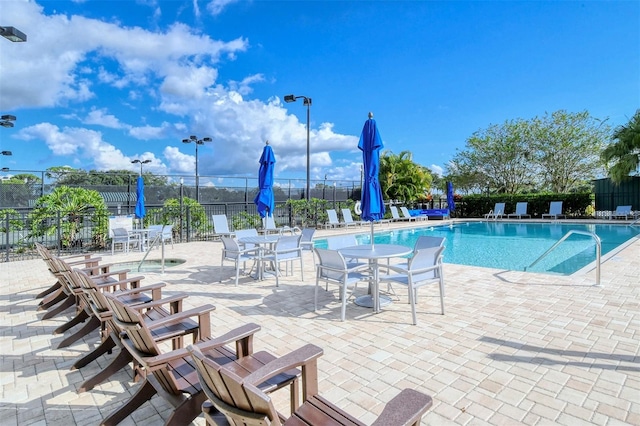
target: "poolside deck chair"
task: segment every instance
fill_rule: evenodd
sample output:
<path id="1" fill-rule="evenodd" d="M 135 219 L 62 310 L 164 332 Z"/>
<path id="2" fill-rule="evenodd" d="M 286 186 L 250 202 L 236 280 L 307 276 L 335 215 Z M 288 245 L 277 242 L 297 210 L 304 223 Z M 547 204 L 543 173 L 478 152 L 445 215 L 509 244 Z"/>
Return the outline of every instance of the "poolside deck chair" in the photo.
<path id="1" fill-rule="evenodd" d="M 279 264 L 282 262 L 286 262 L 287 268 L 284 270 L 288 272 L 288 265 L 291 264 L 293 269 L 293 261 L 299 260 L 300 264 L 301 276 L 302 281 L 304 281 L 304 268 L 302 256 L 302 248 L 300 244 L 302 236 L 300 235 L 293 235 L 291 236 L 283 236 L 279 238 L 272 249 L 267 248 L 263 250 L 263 255 L 259 257 L 258 261 L 271 264 L 275 272 L 276 280 L 276 286 L 279 286 L 279 279 L 280 273 Z"/>
<path id="2" fill-rule="evenodd" d="M 105 297 L 106 293 L 115 294 L 124 303 L 141 312 L 146 322 L 151 322 L 182 311 L 182 302 L 188 295 L 177 293 L 169 297 L 162 298 L 162 289 L 166 284 L 161 282 L 141 287 L 141 280 L 145 277 L 136 277 L 104 284 L 98 284 L 88 275 L 83 271 L 75 269 L 71 272 L 73 279 L 77 281 L 90 300 L 93 315 L 101 321 L 101 342 L 94 350 L 75 361 L 71 368 L 73 370 L 81 368 L 118 346 L 121 350 L 108 366 L 92 377 L 84 381 L 78 388 L 78 392 L 88 391 L 126 366 L 134 360 L 130 353 L 121 346 L 119 334 L 122 332 L 113 321 L 113 315 Z M 184 348 L 184 337 L 198 332 L 199 324 L 189 318 L 185 318 L 181 321 L 170 326 L 153 328 L 152 333 L 155 340 L 159 342 L 171 340 L 173 349 Z M 134 364 L 134 378 L 140 378 L 140 369 Z"/>
<path id="3" fill-rule="evenodd" d="M 314 297 L 314 311 L 317 311 L 318 289 L 321 280 L 325 282 L 325 290 L 328 291 L 328 283 L 334 283 L 340 286 L 341 314 L 341 321 L 345 321 L 346 311 L 346 305 L 349 298 L 357 288 L 357 284 L 362 281 L 368 281 L 369 275 L 365 273 L 369 267 L 367 263 L 348 263 L 342 255 L 336 250 L 315 248 L 314 251 L 318 260 L 316 267 L 316 283 Z"/>
<path id="4" fill-rule="evenodd" d="M 386 282 L 390 284 L 400 284 L 407 287 L 410 305 L 411 304 L 413 324 L 417 325 L 416 305 L 417 303 L 417 290 L 421 287 L 429 284 L 438 283 L 440 295 L 441 312 L 444 316 L 444 286 L 442 266 L 442 256 L 443 246 L 436 246 L 438 247 L 425 248 L 418 250 L 409 261 L 407 268 L 391 265 L 388 266 L 389 270 L 395 272 L 395 274 L 380 276 L 380 283 Z"/>
<path id="5" fill-rule="evenodd" d="M 560 217 L 564 217 L 565 216 L 562 212 L 562 208 L 563 202 L 561 201 L 552 201 L 554 202 L 550 202 L 550 204 L 549 213 L 543 214 L 542 213 L 542 218 L 548 217 L 551 218 L 556 219 Z"/>
<path id="6" fill-rule="evenodd" d="M 226 214 L 221 215 L 212 215 L 213 226 L 214 228 L 214 232 L 213 236 L 216 237 L 226 236 L 227 237 L 233 237 L 235 232 L 230 231 Z"/>
<path id="7" fill-rule="evenodd" d="M 399 208 L 402 215 L 402 218 L 408 221 L 416 221 L 419 219 L 416 217 L 411 215 L 409 211 L 406 206 L 403 206 Z"/>
<path id="8" fill-rule="evenodd" d="M 246 267 L 246 262 L 251 261 L 256 262 L 259 258 L 257 250 L 255 247 L 241 247 L 237 240 L 233 238 L 222 236 L 221 240 L 223 244 L 223 248 L 221 256 L 220 275 L 220 283 L 222 280 L 222 273 L 225 261 L 229 261 L 234 262 L 235 274 L 235 285 L 238 285 L 240 270 L 240 265 L 242 264 L 244 270 Z"/>
<path id="9" fill-rule="evenodd" d="M 141 239 L 139 234 L 131 233 L 127 229 L 123 228 L 115 228 L 111 230 L 112 234 L 111 241 L 111 252 L 113 256 L 115 249 L 116 245 L 120 245 L 122 249 L 125 253 L 129 252 L 130 248 L 135 247 L 140 248 L 141 244 Z"/>
<path id="10" fill-rule="evenodd" d="M 274 216 L 266 216 L 263 220 L 263 226 L 260 233 L 267 234 L 282 234 L 287 233 L 294 234 L 300 231 L 300 230 L 297 226 L 292 228 L 288 226 L 284 226 L 278 227 L 275 223 Z"/>
<path id="11" fill-rule="evenodd" d="M 323 353 L 322 349 L 312 344 L 308 344 L 279 358 L 243 378 L 234 371 L 199 352 L 197 348 L 189 347 L 197 368 L 207 400 L 202 407 L 207 424 L 223 424 L 214 417 L 220 412 L 225 416 L 229 424 L 248 426 L 265 425 L 280 426 L 284 424 L 291 425 L 341 425 L 364 426 L 362 422 L 321 396 L 318 391 L 318 359 Z M 422 417 L 432 405 L 432 397 L 412 389 L 404 389 L 386 405 L 373 424 L 378 425 L 420 425 Z M 301 406 L 291 411 L 291 416 L 287 418 L 277 411 L 273 401 L 258 385 L 266 380 L 275 377 L 288 369 L 302 367 L 303 401 Z M 371 401 L 367 406 L 373 406 L 375 401 Z"/>
<path id="12" fill-rule="evenodd" d="M 392 221 L 409 221 L 412 219 L 404 217 L 400 216 L 397 206 L 390 206 L 390 210 L 392 215 Z"/>
<path id="13" fill-rule="evenodd" d="M 194 363 L 186 349 L 178 349 L 167 352 L 162 350 L 152 336 L 152 330 L 158 327 L 168 326 L 194 315 L 198 317 L 199 331 L 198 339 L 206 341 L 201 348 L 205 354 L 223 364 L 233 363 L 236 371 L 243 371 L 248 375 L 275 358 L 267 352 L 253 353 L 253 335 L 259 330 L 259 326 L 251 324 L 241 327 L 215 339 L 211 339 L 210 322 L 210 312 L 215 309 L 212 305 L 206 305 L 164 318 L 149 324 L 145 322 L 140 312 L 122 303 L 117 297 L 107 294 L 107 300 L 113 313 L 113 320 L 123 331 L 121 342 L 147 373 L 133 396 L 103 420 L 102 425 L 116 425 L 134 412 L 137 408 L 157 394 L 175 407 L 165 425 L 187 425 L 202 413 L 201 405 L 206 399 L 199 382 Z M 285 374 L 269 384 L 268 391 L 291 385 L 293 398 L 293 390 L 297 382 L 297 376 L 293 374 Z M 224 345 L 234 344 L 237 348 L 235 353 Z"/>
<path id="14" fill-rule="evenodd" d="M 633 218 L 634 217 L 631 211 L 632 206 L 631 205 L 627 205 L 625 206 L 617 206 L 615 211 L 611 213 L 609 219 L 623 218 L 623 216 L 626 221 L 629 217 Z"/>
<path id="15" fill-rule="evenodd" d="M 167 225 L 151 225 L 148 227 L 149 231 L 148 236 L 148 244 L 152 243 L 158 236 L 160 234 L 161 236 L 159 240 L 159 244 L 169 241 L 173 249 L 174 245 L 173 234 L 173 224 Z"/>
<path id="16" fill-rule="evenodd" d="M 507 219 L 508 218 L 514 217 L 520 219 L 524 217 L 531 217 L 531 215 L 527 213 L 527 209 L 528 203 L 526 202 L 517 202 L 515 212 L 507 215 Z"/>
<path id="17" fill-rule="evenodd" d="M 487 219 L 493 218 L 495 220 L 504 216 L 505 214 L 504 209 L 505 211 L 505 203 L 503 202 L 501 203 L 495 203 L 494 209 L 489 211 L 490 212 L 486 214 L 483 216 Z"/>
<path id="18" fill-rule="evenodd" d="M 410 214 L 410 212 L 407 207 L 403 206 L 400 208 L 403 216 L 413 218 L 413 220 L 428 220 L 428 216 L 423 214 L 413 215 Z"/>
<path id="19" fill-rule="evenodd" d="M 347 226 L 352 225 L 350 224 L 361 226 L 366 222 L 362 221 L 359 220 L 355 222 L 352 216 L 351 211 L 349 208 L 343 208 L 341 210 L 344 222 Z"/>

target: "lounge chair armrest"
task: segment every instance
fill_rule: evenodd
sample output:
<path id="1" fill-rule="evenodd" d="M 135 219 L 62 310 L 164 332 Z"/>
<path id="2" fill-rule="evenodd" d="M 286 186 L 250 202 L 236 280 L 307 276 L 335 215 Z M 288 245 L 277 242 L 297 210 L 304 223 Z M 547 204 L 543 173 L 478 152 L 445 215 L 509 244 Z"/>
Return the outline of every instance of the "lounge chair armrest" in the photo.
<path id="1" fill-rule="evenodd" d="M 188 294 L 184 293 L 177 293 L 179 294 L 172 295 L 165 298 L 155 300 L 142 304 L 138 304 L 131 306 L 131 308 L 139 311 L 152 309 L 160 307 L 169 304 L 170 306 L 169 311 L 171 315 L 176 314 L 181 312 L 182 306 L 182 301 L 188 297 Z M 117 296 L 120 296 L 120 293 L 117 293 Z"/>
<path id="2" fill-rule="evenodd" d="M 392 264 L 388 265 L 379 265 L 390 271 L 393 271 L 400 274 L 407 274 L 408 272 L 407 268 L 391 265 Z"/>
<path id="3" fill-rule="evenodd" d="M 277 375 L 297 367 L 302 367 L 303 394 L 305 399 L 318 393 L 317 374 L 317 359 L 323 355 L 323 349 L 313 344 L 308 344 L 272 361 L 266 364 L 243 379 L 243 383 L 256 386 Z"/>
<path id="4" fill-rule="evenodd" d="M 421 418 L 432 405 L 433 401 L 431 397 L 427 395 L 412 389 L 404 389 L 398 395 L 388 402 L 380 415 L 371 426 L 382 426 L 391 425 L 404 426 L 419 425 Z"/>
<path id="5" fill-rule="evenodd" d="M 103 259 L 100 257 L 93 258 L 89 257 L 85 257 L 82 259 L 73 260 L 71 259 L 79 256 L 74 256 L 72 257 L 68 257 L 63 259 L 67 265 L 73 266 L 80 265 L 87 265 L 94 266 L 99 262 Z"/>
<path id="6" fill-rule="evenodd" d="M 153 301 L 158 300 L 161 296 L 161 289 L 166 286 L 166 283 L 161 282 L 142 287 L 138 287 L 126 289 L 119 290 L 115 293 L 117 297 L 127 296 L 130 295 L 142 293 L 150 291 L 153 293 Z"/>
<path id="7" fill-rule="evenodd" d="M 172 361 L 180 359 L 189 356 L 189 352 L 183 348 L 179 348 L 166 353 L 151 357 L 138 357 L 136 353 L 131 354 L 140 361 L 144 365 L 150 368 L 157 367 L 155 366 L 166 364 Z"/>
<path id="8" fill-rule="evenodd" d="M 199 342 L 194 345 L 203 353 L 210 349 L 226 345 L 235 342 L 236 344 L 236 353 L 238 358 L 240 358 L 253 354 L 253 335 L 261 329 L 261 327 L 253 322 L 234 329 L 220 336 Z"/>
<path id="9" fill-rule="evenodd" d="M 144 276 L 130 277 L 129 278 L 120 276 L 118 281 L 107 281 L 103 282 L 95 283 L 96 287 L 102 290 L 107 290 L 112 287 L 115 291 L 116 286 L 117 287 L 124 291 L 130 288 L 133 289 L 138 288 L 141 282 L 145 278 Z"/>
<path id="10" fill-rule="evenodd" d="M 148 328 L 152 330 L 159 327 L 171 325 L 182 321 L 185 319 L 193 317 L 198 317 L 200 332 L 200 338 L 203 339 L 210 337 L 210 312 L 215 310 L 215 306 L 209 304 L 185 311 L 176 313 L 160 319 L 152 321 L 148 324 Z M 140 307 L 144 305 L 136 305 Z"/>
<path id="11" fill-rule="evenodd" d="M 124 273 L 130 272 L 130 270 L 119 270 L 114 272 L 110 272 L 110 268 L 114 264 L 103 264 L 101 265 L 97 265 L 92 267 L 82 268 L 83 272 L 85 272 L 95 278 L 96 277 L 100 278 L 106 276 L 115 274 Z"/>

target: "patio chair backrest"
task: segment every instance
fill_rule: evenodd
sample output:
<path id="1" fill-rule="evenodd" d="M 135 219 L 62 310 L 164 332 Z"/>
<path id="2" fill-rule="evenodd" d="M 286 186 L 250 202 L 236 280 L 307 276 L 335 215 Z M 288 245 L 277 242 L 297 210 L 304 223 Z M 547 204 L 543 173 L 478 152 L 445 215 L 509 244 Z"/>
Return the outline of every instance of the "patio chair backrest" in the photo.
<path id="1" fill-rule="evenodd" d="M 263 220 L 263 228 L 266 230 L 276 230 L 277 228 L 276 224 L 275 223 L 274 217 L 272 216 L 267 215 Z"/>
<path id="2" fill-rule="evenodd" d="M 445 240 L 443 237 L 425 236 L 419 236 L 414 245 L 414 252 L 426 248 L 439 247 L 443 245 Z"/>
<path id="3" fill-rule="evenodd" d="M 305 249 L 309 249 L 309 250 L 313 248 L 313 237 L 315 233 L 316 229 L 314 228 L 303 228 L 301 232 L 301 244 L 304 250 Z"/>
<path id="4" fill-rule="evenodd" d="M 212 215 L 213 224 L 214 228 L 214 232 L 218 234 L 230 233 L 227 217 L 227 216 L 223 214 L 221 215 Z"/>
<path id="5" fill-rule="evenodd" d="M 528 203 L 526 202 L 518 202 L 516 205 L 515 215 L 526 215 L 527 213 L 527 207 Z"/>
<path id="6" fill-rule="evenodd" d="M 390 208 L 392 215 L 393 219 L 401 219 L 397 206 L 390 206 Z"/>
<path id="7" fill-rule="evenodd" d="M 503 202 L 501 203 L 496 203 L 494 209 L 494 213 L 492 213 L 496 216 L 500 215 L 504 215 L 505 211 L 505 203 Z"/>
<path id="8" fill-rule="evenodd" d="M 327 245 L 328 249 L 333 250 L 337 250 L 341 248 L 358 245 L 357 244 L 356 236 L 352 234 L 347 235 L 335 236 L 327 238 Z"/>
<path id="9" fill-rule="evenodd" d="M 562 208 L 563 202 L 561 201 L 554 201 L 550 203 L 549 215 L 561 215 L 562 213 Z"/>
<path id="10" fill-rule="evenodd" d="M 327 212 L 329 224 L 338 224 L 340 223 L 338 219 L 337 213 L 335 209 L 328 209 Z"/>
<path id="11" fill-rule="evenodd" d="M 351 212 L 352 211 L 348 208 L 343 208 L 341 210 L 345 223 L 352 223 L 354 222 Z"/>
<path id="12" fill-rule="evenodd" d="M 409 211 L 406 206 L 401 206 L 403 207 L 400 207 L 402 213 L 405 218 L 410 218 L 412 217 Z"/>
<path id="13" fill-rule="evenodd" d="M 223 256 L 228 259 L 234 259 L 238 258 L 241 254 L 241 248 L 238 243 L 236 239 L 231 237 L 221 236 L 220 238 L 223 244 Z"/>
<path id="14" fill-rule="evenodd" d="M 345 260 L 341 253 L 336 250 L 316 248 L 315 251 L 318 258 L 318 265 L 322 267 L 318 267 L 318 276 L 322 279 L 327 279 L 340 282 L 344 279 L 347 272 L 347 265 Z"/>
<path id="15" fill-rule="evenodd" d="M 408 270 L 411 272 L 418 271 L 432 267 L 438 263 L 441 254 L 444 249 L 443 245 L 436 247 L 424 248 L 417 251 L 409 261 Z M 438 278 L 437 271 L 433 270 L 429 270 L 424 272 L 419 272 L 412 275 L 412 281 L 414 284 L 423 281 Z"/>
<path id="16" fill-rule="evenodd" d="M 631 205 L 627 205 L 625 206 L 617 206 L 617 207 L 614 214 L 619 215 L 621 215 L 630 214 L 632 206 Z"/>
<path id="17" fill-rule="evenodd" d="M 128 241 L 129 237 L 129 235 L 128 231 L 124 228 L 114 228 L 113 230 L 112 228 L 113 235 L 113 239 L 119 242 L 122 241 Z"/>

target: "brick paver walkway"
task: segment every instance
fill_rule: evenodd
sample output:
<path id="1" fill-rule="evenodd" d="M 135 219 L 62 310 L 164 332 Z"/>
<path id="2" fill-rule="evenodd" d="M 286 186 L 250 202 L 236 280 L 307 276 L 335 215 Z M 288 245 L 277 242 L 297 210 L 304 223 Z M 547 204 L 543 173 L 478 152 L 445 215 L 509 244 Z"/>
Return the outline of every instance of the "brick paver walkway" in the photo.
<path id="1" fill-rule="evenodd" d="M 602 286 L 595 286 L 594 270 L 578 276 L 564 277 L 445 264 L 446 315 L 440 315 L 436 287 L 421 289 L 417 327 L 411 324 L 411 313 L 405 294 L 378 314 L 350 303 L 347 308 L 347 321 L 340 323 L 338 293 L 321 291 L 319 312 L 313 312 L 314 271 L 312 253 L 306 253 L 304 281 L 295 266 L 294 275 L 282 278 L 279 288 L 273 278 L 259 282 L 245 276 L 237 288 L 233 284 L 231 266 L 226 267 L 219 282 L 220 242 L 186 243 L 167 248 L 167 257 L 187 259 L 187 263 L 167 270 L 164 275 L 147 273 L 145 283 L 168 282 L 165 294 L 188 292 L 185 309 L 212 302 L 217 308 L 212 317 L 214 336 L 251 321 L 262 325 L 254 346 L 282 355 L 309 342 L 325 349 L 319 362 L 320 390 L 324 396 L 367 423 L 371 423 L 387 401 L 406 386 L 431 394 L 435 403 L 423 420 L 423 425 L 525 425 L 640 424 L 640 239 L 602 263 Z M 53 282 L 42 260 L 0 263 L 0 353 L 2 357 L 0 384 L 0 425 L 95 425 L 136 390 L 129 371 L 123 370 L 89 392 L 77 393 L 78 385 L 107 365 L 114 355 L 107 355 L 80 370 L 69 371 L 72 362 L 98 343 L 97 332 L 66 349 L 54 349 L 63 336 L 51 334 L 68 316 L 43 321 L 33 296 Z M 170 406 L 157 396 L 124 421 L 123 425 L 157 425 L 166 420 Z M 140 259 L 141 253 L 102 255 L 106 262 Z M 149 258 L 159 258 L 158 249 Z"/>

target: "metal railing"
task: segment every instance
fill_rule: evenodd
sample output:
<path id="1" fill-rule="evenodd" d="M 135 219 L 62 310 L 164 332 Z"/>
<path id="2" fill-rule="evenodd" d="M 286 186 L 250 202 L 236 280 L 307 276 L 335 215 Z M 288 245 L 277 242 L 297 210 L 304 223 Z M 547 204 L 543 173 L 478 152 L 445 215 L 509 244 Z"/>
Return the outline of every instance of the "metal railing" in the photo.
<path id="1" fill-rule="evenodd" d="M 593 238 L 596 243 L 596 285 L 599 286 L 600 284 L 601 268 L 601 241 L 600 237 L 593 232 L 588 231 L 576 230 L 570 230 L 559 240 L 550 248 L 537 259 L 527 267 L 526 266 L 524 270 L 526 271 L 535 265 L 555 249 L 571 235 L 574 234 L 579 234 L 589 236 Z"/>

